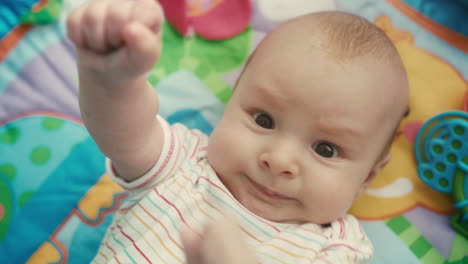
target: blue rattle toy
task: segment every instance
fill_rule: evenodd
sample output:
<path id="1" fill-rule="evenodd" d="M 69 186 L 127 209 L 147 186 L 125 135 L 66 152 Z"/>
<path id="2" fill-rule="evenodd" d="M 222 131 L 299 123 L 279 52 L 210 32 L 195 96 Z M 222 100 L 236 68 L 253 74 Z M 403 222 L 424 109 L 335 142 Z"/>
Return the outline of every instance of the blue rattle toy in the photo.
<path id="1" fill-rule="evenodd" d="M 425 122 L 418 132 L 415 144 L 415 155 L 417 163 L 417 171 L 420 179 L 428 186 L 437 191 L 444 193 L 453 193 L 454 207 L 458 210 L 451 218 L 450 222 L 453 228 L 462 235 L 468 238 L 468 113 L 460 111 L 448 111 L 437 115 Z"/>

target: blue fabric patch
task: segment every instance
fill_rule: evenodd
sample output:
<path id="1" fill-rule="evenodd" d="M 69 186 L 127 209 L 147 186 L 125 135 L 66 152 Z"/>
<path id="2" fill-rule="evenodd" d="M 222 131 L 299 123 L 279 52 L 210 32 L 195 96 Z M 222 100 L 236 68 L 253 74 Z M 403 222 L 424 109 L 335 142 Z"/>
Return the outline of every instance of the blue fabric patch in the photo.
<path id="1" fill-rule="evenodd" d="M 468 0 L 453 0 L 449 1 L 445 0 L 402 0 L 412 7 L 432 20 L 457 32 L 466 36 L 468 36 L 468 23 L 465 22 L 468 17 Z"/>

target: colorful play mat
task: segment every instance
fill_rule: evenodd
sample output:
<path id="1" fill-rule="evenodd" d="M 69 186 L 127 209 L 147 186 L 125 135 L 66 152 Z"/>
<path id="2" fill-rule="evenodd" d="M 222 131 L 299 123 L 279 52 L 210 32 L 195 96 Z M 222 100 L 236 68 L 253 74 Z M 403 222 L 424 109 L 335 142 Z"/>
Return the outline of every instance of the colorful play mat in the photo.
<path id="1" fill-rule="evenodd" d="M 463 208 L 463 202 L 456 209 L 452 188 L 435 189 L 426 183 L 446 184 L 439 179 L 455 179 L 440 175 L 437 167 L 432 168 L 433 177 L 421 178 L 428 169 L 425 164 L 437 166 L 437 158 L 447 158 L 444 169 L 457 168 L 448 157 L 454 139 L 459 140 L 462 146 L 468 147 L 468 131 L 418 139 L 418 132 L 433 117 L 448 111 L 466 111 L 463 101 L 468 89 L 468 1 L 422 0 L 287 0 L 173 0 L 165 1 L 166 17 L 163 32 L 164 51 L 159 63 L 148 74 L 148 79 L 160 95 L 161 113 L 170 123 L 180 122 L 209 134 L 220 118 L 233 86 L 248 56 L 265 34 L 281 21 L 309 12 L 328 10 L 342 10 L 361 15 L 379 26 L 396 45 L 408 73 L 410 88 L 410 113 L 402 122 L 391 150 L 393 158 L 369 189 L 354 205 L 351 212 L 359 218 L 376 248 L 373 263 L 420 263 L 429 264 L 468 263 L 468 239 L 451 225 L 451 217 Z M 126 196 L 125 192 L 105 174 L 104 158 L 80 121 L 77 99 L 78 90 L 74 48 L 66 36 L 65 19 L 72 10 L 82 4 L 84 0 L 1 0 L 0 5 L 0 263 L 88 263 L 93 257 L 117 207 Z M 421 142 L 425 157 L 419 160 L 414 153 Z M 463 162 L 464 154 L 456 154 L 457 161 Z M 233 20 L 225 21 L 226 13 Z"/>

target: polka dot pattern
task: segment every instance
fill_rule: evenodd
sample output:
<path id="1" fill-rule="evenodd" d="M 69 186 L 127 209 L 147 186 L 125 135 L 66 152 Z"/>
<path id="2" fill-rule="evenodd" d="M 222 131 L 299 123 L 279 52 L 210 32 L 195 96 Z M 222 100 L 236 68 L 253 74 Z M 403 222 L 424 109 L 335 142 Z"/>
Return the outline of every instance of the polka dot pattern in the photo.
<path id="1" fill-rule="evenodd" d="M 50 160 L 51 154 L 51 150 L 46 146 L 38 146 L 32 150 L 31 155 L 30 153 L 31 161 L 32 163 L 38 165 L 42 165 L 46 163 Z"/>
<path id="2" fill-rule="evenodd" d="M 15 178 L 16 174 L 16 167 L 11 163 L 6 163 L 4 164 L 0 164 L 0 174 L 2 174 L 7 178 L 10 180 L 12 180 Z"/>
<path id="3" fill-rule="evenodd" d="M 8 227 L 10 223 L 11 217 L 14 209 L 13 204 L 13 197 L 11 188 L 9 183 L 7 179 L 0 174 L 0 244 L 3 239 L 7 231 Z"/>
<path id="4" fill-rule="evenodd" d="M 0 134 L 0 142 L 3 144 L 12 144 L 14 143 L 19 139 L 20 135 L 20 129 L 19 129 L 16 127 L 8 127 L 5 131 Z"/>
<path id="5" fill-rule="evenodd" d="M 64 120 L 63 120 L 56 118 L 45 118 L 42 123 L 42 127 L 46 130 L 50 130 L 50 131 L 54 130 L 58 130 L 59 129 L 65 124 Z"/>
<path id="6" fill-rule="evenodd" d="M 49 116 L 27 116 L 20 119 L 14 120 L 0 127 L 0 242 L 5 235 L 14 212 L 18 212 L 27 205 L 30 200 L 35 198 L 42 185 L 48 178 L 72 151 L 74 147 L 90 136 L 82 126 L 67 120 Z"/>

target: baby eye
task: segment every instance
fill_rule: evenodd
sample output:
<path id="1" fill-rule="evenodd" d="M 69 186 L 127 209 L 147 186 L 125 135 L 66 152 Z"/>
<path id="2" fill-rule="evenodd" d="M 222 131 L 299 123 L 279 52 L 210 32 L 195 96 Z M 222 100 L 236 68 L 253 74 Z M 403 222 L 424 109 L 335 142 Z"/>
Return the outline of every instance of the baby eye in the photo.
<path id="1" fill-rule="evenodd" d="M 327 142 L 319 142 L 312 147 L 315 152 L 321 156 L 326 158 L 330 158 L 334 157 L 338 155 L 338 151 L 335 145 L 332 144 Z"/>
<path id="2" fill-rule="evenodd" d="M 253 116 L 256 123 L 257 124 L 262 127 L 266 129 L 271 129 L 274 127 L 274 123 L 272 119 L 268 114 L 260 112 L 258 112 L 253 114 Z"/>

